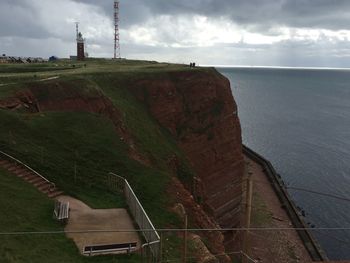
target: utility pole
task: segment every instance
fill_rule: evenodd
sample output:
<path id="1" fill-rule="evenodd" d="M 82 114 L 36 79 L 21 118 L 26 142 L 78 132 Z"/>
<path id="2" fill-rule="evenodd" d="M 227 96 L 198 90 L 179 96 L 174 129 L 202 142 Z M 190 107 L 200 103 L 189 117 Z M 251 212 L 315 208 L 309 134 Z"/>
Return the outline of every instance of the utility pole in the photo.
<path id="1" fill-rule="evenodd" d="M 185 222 L 184 238 L 183 236 L 184 240 L 183 249 L 182 262 L 185 263 L 186 263 L 187 253 L 187 237 L 188 221 L 188 217 L 186 213 L 184 218 Z"/>
<path id="2" fill-rule="evenodd" d="M 160 235 L 160 255 L 159 262 L 162 263 L 163 261 L 163 244 L 164 246 L 163 241 L 163 233 L 161 230 Z"/>
<path id="3" fill-rule="evenodd" d="M 246 229 L 244 233 L 243 246 L 243 252 L 247 255 L 249 255 L 250 250 L 249 247 L 249 232 L 251 217 L 252 200 L 253 186 L 253 182 L 250 174 L 249 174 L 247 179 L 246 194 L 246 206 L 245 221 L 245 225 Z M 242 263 L 248 263 L 248 259 L 244 254 L 243 257 Z"/>

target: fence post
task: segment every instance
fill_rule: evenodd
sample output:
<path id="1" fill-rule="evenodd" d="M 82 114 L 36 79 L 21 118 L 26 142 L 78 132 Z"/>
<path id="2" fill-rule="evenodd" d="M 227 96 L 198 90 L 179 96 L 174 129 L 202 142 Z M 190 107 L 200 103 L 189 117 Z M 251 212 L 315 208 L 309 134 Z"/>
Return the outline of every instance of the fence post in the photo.
<path id="1" fill-rule="evenodd" d="M 159 257 L 158 255 L 159 259 L 159 263 L 163 262 L 162 261 L 162 257 L 163 243 L 163 233 L 161 230 L 160 235 L 160 243 L 159 248 L 160 246 L 159 251 Z"/>
<path id="2" fill-rule="evenodd" d="M 243 252 L 246 254 L 244 255 L 249 255 L 249 232 L 251 217 L 252 200 L 253 184 L 252 180 L 251 175 L 248 175 L 247 182 L 246 202 L 246 210 L 245 227 L 247 228 L 245 231 L 244 235 L 243 248 Z M 243 263 L 248 263 L 248 261 L 247 257 L 243 257 Z"/>
<path id="3" fill-rule="evenodd" d="M 150 251 L 151 253 L 150 246 L 148 246 L 147 252 L 148 250 L 147 255 L 147 263 L 150 263 L 151 255 Z"/>
<path id="4" fill-rule="evenodd" d="M 186 262 L 187 254 L 187 235 L 188 221 L 188 217 L 186 213 L 185 216 L 184 221 L 185 219 L 184 225 L 185 223 L 184 227 L 183 238 L 183 244 L 184 242 L 183 246 L 182 261 L 184 263 Z"/>
<path id="5" fill-rule="evenodd" d="M 75 161 L 74 166 L 74 183 L 76 183 L 77 179 L 77 165 Z"/>

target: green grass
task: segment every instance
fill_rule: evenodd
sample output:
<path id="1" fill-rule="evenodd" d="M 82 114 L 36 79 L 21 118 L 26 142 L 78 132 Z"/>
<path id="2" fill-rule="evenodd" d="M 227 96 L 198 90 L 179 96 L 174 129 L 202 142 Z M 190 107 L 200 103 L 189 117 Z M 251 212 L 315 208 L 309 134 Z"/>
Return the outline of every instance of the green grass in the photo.
<path id="1" fill-rule="evenodd" d="M 39 231 L 63 231 L 63 226 L 52 219 L 53 201 L 49 199 L 29 184 L 18 178 L 0 169 L 0 205 L 2 212 L 0 218 L 0 232 Z M 79 252 L 74 243 L 63 234 L 42 235 L 38 234 L 36 235 L 0 235 L 0 254 L 1 262 L 6 263 L 13 263 L 50 262 L 54 263 L 63 262 L 67 263 L 72 262 L 82 263 L 113 262 L 140 262 L 140 258 L 138 255 L 128 256 L 110 256 L 88 257 L 80 256 Z"/>
<path id="2" fill-rule="evenodd" d="M 206 71 L 211 69 L 201 68 L 190 69 L 190 67 L 186 65 L 180 64 L 158 63 L 158 62 L 134 60 L 116 60 L 118 61 L 102 59 L 88 59 L 85 61 L 81 62 L 66 60 L 60 60 L 56 62 L 51 62 L 43 64 L 0 64 L 0 95 L 1 93 L 1 84 L 11 83 L 15 82 L 16 83 L 36 80 L 56 76 L 60 76 L 64 77 L 71 75 L 88 75 L 94 73 L 128 73 L 132 74 L 149 73 L 162 73 L 178 71 Z"/>
<path id="3" fill-rule="evenodd" d="M 169 160 L 175 156 L 181 164 L 176 172 L 178 177 L 188 184 L 192 182 L 193 173 L 187 160 L 168 131 L 160 127 L 157 121 L 152 118 L 145 107 L 132 95 L 129 86 L 141 79 L 155 79 L 159 81 L 170 76 L 172 72 L 190 70 L 184 65 L 139 61 L 89 60 L 82 62 L 61 61 L 44 65 L 30 65 L 0 66 L 0 99 L 13 96 L 18 91 L 31 89 L 39 100 L 53 100 L 73 97 L 96 98 L 102 94 L 110 99 L 116 109 L 120 112 L 123 124 L 134 140 L 137 151 L 151 161 L 148 166 L 129 158 L 129 147 L 118 134 L 112 121 L 100 114 L 84 112 L 71 112 L 67 111 L 55 112 L 29 113 L 24 110 L 13 111 L 0 110 L 0 148 L 31 166 L 56 184 L 68 194 L 83 201 L 94 208 L 126 207 L 123 197 L 109 190 L 105 183 L 106 174 L 111 171 L 127 178 L 155 226 L 159 228 L 177 227 L 181 225 L 177 217 L 169 208 L 172 202 L 166 194 L 165 190 L 169 185 L 173 172 L 168 165 Z M 179 240 L 174 234 L 169 239 L 169 246 L 172 250 L 171 257 L 179 256 Z M 39 82 L 38 80 L 59 75 L 57 80 Z M 67 250 L 72 259 L 76 256 L 76 251 Z M 193 71 L 204 71 L 211 70 L 197 68 Z M 10 251 L 7 256 L 14 254 Z"/>
<path id="4" fill-rule="evenodd" d="M 268 226 L 272 224 L 272 214 L 268 209 L 267 205 L 266 204 L 259 194 L 255 192 L 254 194 L 253 192 L 253 197 L 252 204 L 253 202 L 252 217 L 252 225 L 256 227 L 264 227 Z"/>

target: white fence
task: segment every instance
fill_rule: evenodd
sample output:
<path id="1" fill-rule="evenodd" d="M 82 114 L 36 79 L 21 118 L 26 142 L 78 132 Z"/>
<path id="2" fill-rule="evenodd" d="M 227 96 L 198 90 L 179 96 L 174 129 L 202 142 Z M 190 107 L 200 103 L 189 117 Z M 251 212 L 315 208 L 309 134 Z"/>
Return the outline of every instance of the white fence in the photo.
<path id="1" fill-rule="evenodd" d="M 142 247 L 144 249 L 148 248 L 150 252 L 151 256 L 153 262 L 158 262 L 160 258 L 161 251 L 160 250 L 160 237 L 153 225 L 135 194 L 130 185 L 126 179 L 113 173 L 109 173 L 107 183 L 110 188 L 116 190 L 123 191 L 125 198 L 127 204 L 130 212 L 141 230 L 143 230 L 142 234 L 146 242 Z"/>

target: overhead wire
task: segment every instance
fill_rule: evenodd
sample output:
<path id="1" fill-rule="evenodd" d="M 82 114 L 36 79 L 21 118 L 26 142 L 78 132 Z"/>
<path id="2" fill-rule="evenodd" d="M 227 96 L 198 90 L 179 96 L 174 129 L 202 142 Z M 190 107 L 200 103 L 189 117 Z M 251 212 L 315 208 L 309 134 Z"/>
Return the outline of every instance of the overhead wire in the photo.
<path id="1" fill-rule="evenodd" d="M 158 232 L 181 232 L 185 231 L 194 232 L 216 232 L 239 231 L 285 231 L 294 230 L 298 231 L 309 230 L 316 230 L 323 231 L 321 230 L 337 231 L 341 230 L 346 231 L 350 230 L 350 227 L 320 227 L 316 228 L 302 227 L 248 227 L 250 228 L 242 227 L 236 228 L 216 228 L 210 229 L 190 228 L 184 229 L 186 228 L 162 229 L 116 229 L 94 230 L 68 230 L 46 231 L 26 231 L 0 232 L 0 236 L 23 235 L 38 235 L 61 234 L 77 234 L 100 233 L 115 233 L 138 232 L 152 232 L 156 230 Z"/>

